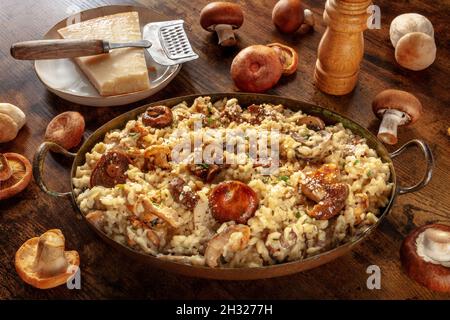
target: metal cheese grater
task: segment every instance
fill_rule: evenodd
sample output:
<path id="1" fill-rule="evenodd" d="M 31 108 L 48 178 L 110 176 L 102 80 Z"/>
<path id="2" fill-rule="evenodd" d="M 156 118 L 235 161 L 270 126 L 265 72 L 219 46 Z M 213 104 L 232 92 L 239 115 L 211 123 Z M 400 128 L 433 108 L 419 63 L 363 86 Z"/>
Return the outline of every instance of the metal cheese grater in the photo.
<path id="1" fill-rule="evenodd" d="M 150 23 L 144 26 L 143 33 L 143 38 L 150 41 L 153 44 L 147 50 L 155 61 L 159 64 L 164 65 L 173 65 L 183 63 L 192 60 L 197 59 L 198 55 L 193 50 L 183 27 L 184 21 L 182 20 L 174 20 L 169 21 Z"/>
<path id="2" fill-rule="evenodd" d="M 130 47 L 138 47 L 147 49 L 152 58 L 159 64 L 168 66 L 180 64 L 192 60 L 197 59 L 198 55 L 193 51 L 183 26 L 184 20 L 173 20 L 169 21 L 149 23 L 143 27 L 143 40 L 125 43 L 111 43 L 105 40 L 73 40 L 63 39 L 47 40 L 27 41 L 13 44 L 11 48 L 11 54 L 14 58 L 24 60 L 54 59 L 65 58 L 69 58 L 107 53 L 111 50 Z"/>

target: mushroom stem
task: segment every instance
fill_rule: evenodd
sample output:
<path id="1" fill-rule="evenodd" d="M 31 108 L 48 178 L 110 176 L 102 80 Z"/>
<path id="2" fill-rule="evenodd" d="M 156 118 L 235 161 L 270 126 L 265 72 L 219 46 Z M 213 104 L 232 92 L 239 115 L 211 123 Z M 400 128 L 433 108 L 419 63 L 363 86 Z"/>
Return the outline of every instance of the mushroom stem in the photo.
<path id="1" fill-rule="evenodd" d="M 5 181 L 9 179 L 12 175 L 12 171 L 7 159 L 3 154 L 0 154 L 0 181 Z"/>
<path id="2" fill-rule="evenodd" d="M 405 122 L 407 115 L 403 112 L 393 109 L 389 109 L 384 112 L 382 121 L 380 125 L 377 137 L 385 143 L 393 145 L 397 143 L 397 127 Z"/>
<path id="3" fill-rule="evenodd" d="M 422 257 L 425 261 L 435 263 L 446 265 L 450 265 L 450 232 L 445 232 L 447 231 L 431 228 L 427 228 L 423 233 L 418 236 L 417 241 L 417 251 L 418 255 Z"/>
<path id="4" fill-rule="evenodd" d="M 221 24 L 217 24 L 214 29 L 218 35 L 219 45 L 224 46 L 232 46 L 236 44 L 236 39 L 233 31 L 233 27 L 231 25 Z"/>
<path id="5" fill-rule="evenodd" d="M 68 266 L 68 263 L 65 256 L 64 251 L 64 239 L 61 234 L 53 231 L 49 231 L 41 236 L 38 243 L 36 255 L 35 260 L 35 270 L 40 276 L 45 277 L 50 277 L 65 272 Z"/>

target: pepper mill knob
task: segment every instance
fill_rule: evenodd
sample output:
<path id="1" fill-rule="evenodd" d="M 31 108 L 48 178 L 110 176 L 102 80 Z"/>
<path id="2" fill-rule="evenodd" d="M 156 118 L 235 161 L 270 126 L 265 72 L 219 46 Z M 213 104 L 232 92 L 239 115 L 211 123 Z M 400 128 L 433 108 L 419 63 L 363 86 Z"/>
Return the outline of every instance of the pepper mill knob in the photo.
<path id="1" fill-rule="evenodd" d="M 367 21 L 370 15 L 366 10 L 371 4 L 371 0 L 327 0 L 323 17 L 327 28 L 318 46 L 318 57 L 315 68 L 314 77 L 317 87 L 323 92 L 334 95 L 344 95 L 352 91 L 356 85 L 360 63 L 363 57 L 364 51 L 364 41 L 363 32 L 367 27 Z"/>

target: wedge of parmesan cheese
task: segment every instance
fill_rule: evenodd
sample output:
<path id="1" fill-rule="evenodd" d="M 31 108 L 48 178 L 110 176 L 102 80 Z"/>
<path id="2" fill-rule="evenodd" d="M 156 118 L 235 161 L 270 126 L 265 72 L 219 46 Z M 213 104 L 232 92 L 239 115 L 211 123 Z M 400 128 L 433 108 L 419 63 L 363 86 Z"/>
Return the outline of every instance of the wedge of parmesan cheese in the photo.
<path id="1" fill-rule="evenodd" d="M 106 54 L 84 57 L 79 57 L 74 59 L 78 65 L 98 91 L 101 96 L 117 95 L 135 92 L 145 90 L 150 88 L 147 66 L 145 60 L 144 49 L 136 48 L 124 48 L 122 49 L 115 49 Z M 79 39 L 88 40 L 97 39 L 106 40 L 112 42 L 127 42 L 140 40 L 142 37 L 140 29 L 138 12 L 125 12 L 93 19 L 70 25 L 57 31 L 64 39 Z"/>

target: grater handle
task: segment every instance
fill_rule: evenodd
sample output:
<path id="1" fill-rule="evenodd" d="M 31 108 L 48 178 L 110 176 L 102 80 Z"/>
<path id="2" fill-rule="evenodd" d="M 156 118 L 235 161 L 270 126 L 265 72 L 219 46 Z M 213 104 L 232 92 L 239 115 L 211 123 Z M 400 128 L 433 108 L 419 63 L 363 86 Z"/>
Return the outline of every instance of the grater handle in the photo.
<path id="1" fill-rule="evenodd" d="M 40 40 L 20 42 L 12 45 L 10 50 L 11 54 L 15 59 L 24 60 L 58 59 L 63 58 L 70 58 L 82 56 L 96 55 L 108 52 L 108 42 L 101 40 L 57 40 Z"/>

